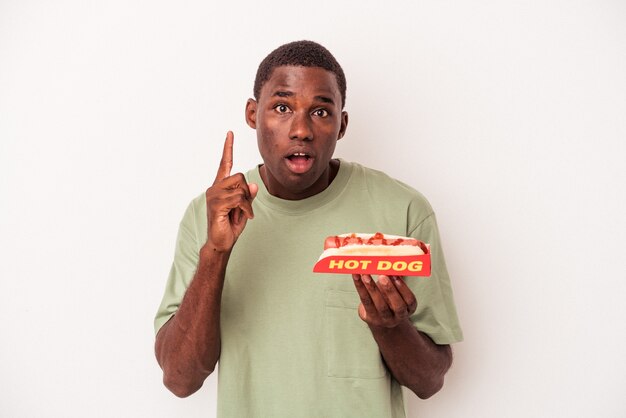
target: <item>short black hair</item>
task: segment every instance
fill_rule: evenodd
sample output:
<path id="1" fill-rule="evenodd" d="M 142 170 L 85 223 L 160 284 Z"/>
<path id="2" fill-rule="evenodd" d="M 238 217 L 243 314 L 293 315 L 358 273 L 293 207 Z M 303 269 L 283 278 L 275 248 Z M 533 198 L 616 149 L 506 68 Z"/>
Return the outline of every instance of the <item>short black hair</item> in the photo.
<path id="1" fill-rule="evenodd" d="M 255 99 L 259 100 L 260 92 L 264 84 L 271 76 L 273 71 L 277 67 L 286 66 L 320 67 L 334 74 L 341 94 L 342 102 L 342 110 L 345 105 L 346 99 L 346 79 L 342 68 L 332 54 L 323 46 L 315 42 L 306 40 L 302 40 L 285 44 L 272 51 L 260 64 L 257 71 L 253 91 Z"/>

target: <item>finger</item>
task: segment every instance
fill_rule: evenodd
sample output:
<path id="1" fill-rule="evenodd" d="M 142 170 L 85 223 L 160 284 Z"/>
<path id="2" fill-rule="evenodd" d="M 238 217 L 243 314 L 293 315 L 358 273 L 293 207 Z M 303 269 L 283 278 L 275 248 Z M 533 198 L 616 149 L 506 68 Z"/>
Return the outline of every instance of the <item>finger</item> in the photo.
<path id="1" fill-rule="evenodd" d="M 258 191 L 258 185 L 253 183 L 249 185 L 242 173 L 238 173 L 222 180 L 218 186 L 222 204 L 228 204 L 227 209 L 232 209 L 238 207 L 244 212 L 249 219 L 253 218 L 252 200 L 255 198 Z"/>
<path id="2" fill-rule="evenodd" d="M 228 131 L 225 141 L 222 155 L 217 174 L 215 180 L 213 184 L 215 184 L 219 181 L 230 176 L 231 171 L 233 163 L 233 148 L 234 136 L 232 131 Z"/>
<path id="3" fill-rule="evenodd" d="M 371 275 L 363 275 L 363 281 L 375 308 L 376 313 L 384 323 L 388 321 L 394 316 L 390 308 L 388 303 L 380 291 L 375 281 L 371 279 Z"/>
<path id="4" fill-rule="evenodd" d="M 229 213 L 229 217 L 231 222 L 231 224 L 235 225 L 235 226 L 241 222 L 241 218 L 242 218 L 244 214 L 242 210 L 238 207 L 234 207 Z"/>
<path id="5" fill-rule="evenodd" d="M 250 192 L 242 194 L 237 202 L 237 207 L 241 212 L 239 215 L 239 221 L 241 217 L 245 217 L 246 219 L 250 219 L 254 218 L 254 214 L 252 206 L 252 201 L 250 197 Z"/>
<path id="6" fill-rule="evenodd" d="M 248 218 L 240 208 L 234 208 L 230 213 L 230 218 L 232 227 L 233 225 L 234 231 L 236 236 L 239 236 L 245 226 Z"/>
<path id="7" fill-rule="evenodd" d="M 389 277 L 384 275 L 379 277 L 378 283 L 378 287 L 388 304 L 395 317 L 399 319 L 404 319 L 408 317 L 408 308 L 407 304 L 392 281 L 394 280 L 392 276 Z"/>
<path id="8" fill-rule="evenodd" d="M 363 281 L 363 277 L 357 273 L 352 275 L 354 281 L 355 287 L 359 296 L 363 310 L 359 309 L 359 315 L 362 320 L 366 321 L 370 318 L 376 318 L 376 310 L 375 306 L 365 285 Z M 372 276 L 367 275 L 370 281 Z"/>
<path id="9" fill-rule="evenodd" d="M 242 173 L 237 173 L 230 176 L 221 179 L 220 183 L 217 189 L 222 190 L 227 190 L 236 189 L 240 188 L 244 190 L 247 197 L 250 193 L 249 187 L 245 177 Z"/>
<path id="10" fill-rule="evenodd" d="M 258 193 L 258 185 L 254 183 L 248 184 L 242 174 L 238 174 L 242 179 L 238 186 L 245 191 L 245 200 L 242 200 L 238 206 L 243 212 L 248 219 L 254 218 L 254 215 L 252 203 Z"/>
<path id="11" fill-rule="evenodd" d="M 255 198 L 256 198 L 258 191 L 258 185 L 254 183 L 249 183 L 251 184 L 248 184 L 249 195 L 248 195 L 246 204 L 249 205 L 249 209 L 250 211 L 249 215 L 249 219 L 253 219 L 254 215 L 252 203 Z"/>
<path id="12" fill-rule="evenodd" d="M 254 216 L 252 206 L 252 202 L 256 196 L 258 191 L 258 185 L 254 183 L 250 183 L 248 186 L 249 192 L 249 196 L 243 201 L 242 201 L 240 206 L 234 209 L 231 213 L 233 217 L 232 225 L 233 225 L 235 233 L 237 237 L 242 233 L 247 223 L 248 219 L 252 219 Z"/>
<path id="13" fill-rule="evenodd" d="M 417 300 L 413 292 L 406 284 L 403 279 L 399 276 L 392 276 L 392 281 L 395 287 L 398 291 L 404 301 L 405 301 L 409 315 L 415 313 L 417 306 Z"/>
<path id="14" fill-rule="evenodd" d="M 218 213 L 230 212 L 236 210 L 237 213 L 233 213 L 232 220 L 237 221 L 239 217 L 233 216 L 243 214 L 247 218 L 251 220 L 254 216 L 252 205 L 250 199 L 246 197 L 246 193 L 244 189 L 234 189 L 227 192 L 227 194 L 222 197 L 218 203 L 219 206 L 216 211 Z"/>
<path id="15" fill-rule="evenodd" d="M 360 318 L 364 321 L 370 323 L 374 323 L 379 316 L 375 305 L 364 283 L 364 280 L 368 280 L 371 282 L 372 280 L 370 275 L 363 275 L 363 276 L 354 273 L 353 277 L 357 291 L 359 295 L 361 302 L 358 309 L 358 313 Z"/>
<path id="16" fill-rule="evenodd" d="M 245 197 L 245 195 L 240 194 L 233 196 L 231 205 L 235 207 L 233 207 L 233 213 L 231 213 L 233 221 L 240 222 L 242 218 L 249 219 L 254 219 L 254 214 L 253 209 L 251 201 L 249 197 Z"/>

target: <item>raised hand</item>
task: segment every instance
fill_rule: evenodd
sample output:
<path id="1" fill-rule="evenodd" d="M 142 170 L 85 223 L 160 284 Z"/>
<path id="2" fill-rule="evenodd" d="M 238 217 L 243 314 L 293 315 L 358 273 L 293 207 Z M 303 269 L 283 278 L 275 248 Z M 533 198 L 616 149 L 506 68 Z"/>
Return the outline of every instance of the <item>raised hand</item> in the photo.
<path id="1" fill-rule="evenodd" d="M 370 275 L 363 275 L 353 274 L 355 286 L 361 300 L 358 311 L 360 318 L 371 326 L 375 327 L 392 328 L 397 326 L 406 321 L 409 316 L 414 313 L 417 307 L 417 301 L 414 294 L 399 276 L 388 276 L 382 275 L 378 277 L 378 282 L 375 282 Z"/>
<path id="2" fill-rule="evenodd" d="M 233 164 L 233 148 L 234 134 L 229 130 L 225 140 L 222 157 L 214 183 L 205 193 L 207 206 L 208 236 L 207 245 L 212 251 L 229 252 L 244 229 L 248 219 L 253 219 L 252 202 L 258 192 L 258 185 L 253 183 L 247 184 L 243 173 L 230 174 Z"/>

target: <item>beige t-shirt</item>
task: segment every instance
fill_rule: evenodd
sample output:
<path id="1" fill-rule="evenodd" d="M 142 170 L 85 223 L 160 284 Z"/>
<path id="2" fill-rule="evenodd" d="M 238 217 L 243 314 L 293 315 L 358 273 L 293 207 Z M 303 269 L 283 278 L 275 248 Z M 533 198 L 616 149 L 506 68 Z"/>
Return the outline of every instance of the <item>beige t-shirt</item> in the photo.
<path id="1" fill-rule="evenodd" d="M 420 193 L 380 172 L 341 160 L 337 176 L 326 190 L 305 200 L 289 201 L 271 196 L 264 186 L 257 167 L 246 174 L 248 181 L 259 184 L 259 192 L 253 204 L 255 218 L 249 222 L 234 247 L 227 269 L 221 309 L 221 351 L 218 382 L 218 418 L 287 417 L 396 418 L 405 416 L 401 389 L 384 364 L 377 346 L 367 326 L 357 315 L 359 300 L 351 276 L 312 273 L 312 269 L 322 251 L 326 236 L 352 232 L 374 232 L 413 237 L 431 244 L 432 273 L 430 277 L 406 277 L 406 282 L 416 295 L 419 307 L 411 319 L 417 328 L 427 334 L 438 344 L 449 344 L 463 340 L 457 317 L 434 214 L 429 204 Z M 203 194 L 191 202 L 180 225 L 174 260 L 163 299 L 155 320 L 155 331 L 159 329 L 175 312 L 196 270 L 199 250 L 207 238 L 206 204 Z"/>

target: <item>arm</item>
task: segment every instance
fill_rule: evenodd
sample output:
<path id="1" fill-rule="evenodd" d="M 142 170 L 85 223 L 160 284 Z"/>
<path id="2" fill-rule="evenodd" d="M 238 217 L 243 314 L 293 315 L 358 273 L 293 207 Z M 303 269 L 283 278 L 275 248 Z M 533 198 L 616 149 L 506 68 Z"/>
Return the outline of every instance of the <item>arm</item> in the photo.
<path id="1" fill-rule="evenodd" d="M 213 254 L 205 245 L 200 253 L 200 259 L 197 271 L 188 288 L 177 312 L 158 332 L 155 347 L 157 360 L 163 371 L 163 382 L 168 389 L 179 397 L 186 397 L 197 391 L 202 385 L 204 381 L 213 371 L 220 355 L 220 305 L 225 271 L 229 254 Z"/>
<path id="2" fill-rule="evenodd" d="M 452 353 L 449 345 L 437 345 L 426 335 L 418 331 L 409 320 L 409 316 L 416 310 L 417 302 L 413 293 L 398 276 L 380 276 L 377 284 L 369 275 L 352 275 L 361 300 L 359 308 L 359 316 L 368 324 L 388 368 L 397 381 L 411 390 L 422 399 L 428 398 L 440 390 L 443 385 L 444 377 L 452 362 Z"/>
<path id="3" fill-rule="evenodd" d="M 176 395 L 182 397 L 189 396 L 200 388 L 207 377 L 212 373 L 219 358 L 221 346 L 219 325 L 220 321 L 221 298 L 227 264 L 234 244 L 246 225 L 247 220 L 253 218 L 252 203 L 258 189 L 257 185 L 246 183 L 244 176 L 240 173 L 231 176 L 233 136 L 230 131 L 226 139 L 222 157 L 215 182 L 206 192 L 208 235 L 208 240 L 200 250 L 198 266 L 195 274 L 176 313 L 158 332 L 155 345 L 155 351 L 157 360 L 163 371 L 163 380 L 166 387 Z"/>

